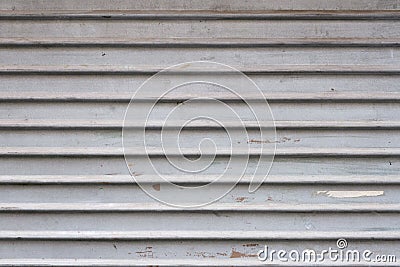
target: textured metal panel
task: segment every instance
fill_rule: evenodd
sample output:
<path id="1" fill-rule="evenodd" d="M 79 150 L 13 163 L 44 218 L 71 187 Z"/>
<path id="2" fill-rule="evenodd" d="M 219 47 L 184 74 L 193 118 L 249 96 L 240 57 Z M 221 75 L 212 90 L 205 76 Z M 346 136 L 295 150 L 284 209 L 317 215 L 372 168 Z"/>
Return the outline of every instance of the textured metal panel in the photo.
<path id="1" fill-rule="evenodd" d="M 0 266 L 138 266 L 149 265 L 172 266 L 265 266 L 256 255 L 266 244 L 275 249 L 321 250 L 336 246 L 337 238 L 347 238 L 351 249 L 370 250 L 382 255 L 395 254 L 400 262 L 400 134 L 400 1 L 360 0 L 185 1 L 181 0 L 117 1 L 19 1 L 0 1 L 0 175 Z M 276 122 L 276 140 L 257 140 L 257 126 L 241 101 L 224 91 L 208 86 L 196 86 L 186 95 L 171 95 L 156 107 L 149 129 L 149 154 L 156 165 L 167 171 L 171 181 L 182 184 L 209 183 L 228 159 L 229 144 L 220 128 L 198 121 L 181 133 L 182 149 L 188 155 L 197 156 L 197 145 L 204 136 L 211 136 L 222 148 L 211 166 L 201 175 L 181 175 L 164 161 L 159 138 L 163 114 L 196 94 L 210 95 L 233 106 L 242 113 L 249 135 L 232 140 L 250 144 L 249 173 L 257 168 L 258 149 L 264 143 L 275 143 L 277 148 L 275 159 L 268 178 L 255 194 L 247 192 L 251 177 L 248 172 L 234 189 L 218 202 L 195 209 L 176 208 L 161 204 L 146 195 L 130 176 L 123 157 L 121 133 L 125 110 L 133 93 L 149 76 L 170 65 L 195 60 L 215 61 L 235 66 L 255 81 L 270 104 Z M 143 174 L 143 178 L 156 191 L 171 190 L 159 176 Z M 399 265 L 392 262 L 326 262 L 322 266 Z M 214 102 L 203 102 L 187 111 L 193 115 L 203 109 L 223 113 Z M 144 153 L 135 150 L 129 164 L 144 165 L 147 159 Z M 257 107 L 263 98 L 243 89 L 242 94 Z M 237 180 L 231 176 L 210 188 L 210 198 L 222 185 Z M 274 261 L 279 266 L 309 266 L 309 263 Z M 179 75 L 170 72 L 160 83 L 161 88 Z M 157 91 L 149 90 L 142 101 L 155 100 Z M 130 128 L 138 127 L 138 117 L 127 124 Z M 236 78 L 222 75 L 220 79 L 234 83 Z M 128 140 L 130 146 L 139 146 L 142 140 Z M 237 123 L 228 121 L 226 125 L 236 131 Z M 238 151 L 236 156 L 245 159 L 246 151 Z M 175 157 L 180 153 L 176 151 L 169 156 Z"/>

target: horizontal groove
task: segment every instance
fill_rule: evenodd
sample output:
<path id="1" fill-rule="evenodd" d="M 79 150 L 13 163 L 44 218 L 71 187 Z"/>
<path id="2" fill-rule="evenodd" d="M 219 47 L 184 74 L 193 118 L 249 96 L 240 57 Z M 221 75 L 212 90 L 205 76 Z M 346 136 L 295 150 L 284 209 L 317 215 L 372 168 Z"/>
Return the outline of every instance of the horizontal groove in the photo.
<path id="1" fill-rule="evenodd" d="M 0 147 L 0 157 L 17 156 L 64 157 L 112 157 L 133 156 L 143 157 L 148 156 L 152 157 L 177 156 L 200 156 L 198 149 L 184 148 L 180 150 L 172 148 L 164 148 L 166 152 L 161 148 L 146 148 L 146 151 L 142 148 L 126 148 L 124 149 L 116 147 Z M 396 157 L 400 156 L 400 148 L 311 148 L 300 147 L 296 148 L 278 148 L 274 154 L 277 157 Z M 256 148 L 247 149 L 234 149 L 235 153 L 228 149 L 220 149 L 216 151 L 202 151 L 201 155 L 213 157 L 214 155 L 222 157 L 237 156 L 258 156 L 262 155 L 269 156 L 273 155 L 270 147 L 264 151 Z"/>
<path id="2" fill-rule="evenodd" d="M 275 175 L 268 175 L 263 184 L 291 184 L 298 185 L 309 184 L 362 185 L 396 185 L 400 184 L 400 175 L 306 175 L 287 176 Z M 0 175 L 0 185 L 16 185 L 20 184 L 27 185 L 31 185 L 86 184 L 112 184 L 116 185 L 135 184 L 134 178 L 129 175 Z M 141 175 L 141 182 L 156 183 L 165 183 L 166 181 L 174 183 L 183 183 L 188 184 L 209 183 L 215 181 L 215 176 L 211 175 L 163 175 L 164 179 L 158 176 L 151 176 Z M 226 183 L 249 184 L 253 177 L 243 176 L 238 183 L 238 177 L 227 177 L 221 181 L 221 179 L 216 183 Z"/>
<path id="3" fill-rule="evenodd" d="M 37 266 L 41 267 L 48 266 L 68 266 L 91 267 L 97 266 L 106 267 L 117 267 L 140 266 L 218 266 L 222 267 L 241 266 L 245 267 L 258 266 L 308 266 L 303 262 L 286 262 L 276 261 L 273 263 L 266 263 L 258 260 L 253 257 L 248 258 L 229 258 L 185 259 L 156 259 L 152 258 L 138 259 L 60 259 L 0 259 L 0 266 Z M 338 261 L 334 262 L 330 261 L 319 262 L 317 266 L 398 266 L 398 263 L 394 262 L 394 263 L 387 262 L 383 264 L 360 261 L 362 262 L 351 261 L 347 262 Z"/>
<path id="4" fill-rule="evenodd" d="M 339 238 L 343 238 L 355 240 L 400 240 L 400 231 L 353 231 L 349 232 L 343 231 L 338 232 L 326 231 L 160 231 L 152 230 L 150 231 L 0 231 L 0 240 L 13 240 L 17 239 L 30 240 L 301 240 L 335 240 Z"/>
<path id="5" fill-rule="evenodd" d="M 255 95 L 253 94 L 243 94 L 239 96 L 227 93 L 214 93 L 212 97 L 221 101 L 227 102 L 244 101 L 262 101 L 266 100 L 275 102 L 326 101 L 352 102 L 356 101 L 361 102 L 396 102 L 400 101 L 400 93 L 396 92 L 390 92 L 378 93 L 372 92 L 346 93 L 331 91 L 332 92 L 310 93 L 272 93 Z M 118 94 L 94 92 L 95 93 L 77 93 L 73 92 L 67 93 L 37 92 L 0 92 L 0 102 L 27 102 L 32 101 L 55 102 L 124 102 L 129 103 L 133 96 L 133 93 L 118 93 Z M 192 99 L 200 95 L 184 95 L 180 94 L 175 96 L 165 96 L 161 98 L 150 95 L 144 97 L 140 99 L 135 99 L 135 101 L 170 102 L 181 102 Z"/>
<path id="6" fill-rule="evenodd" d="M 196 10 L 189 11 L 179 10 L 158 10 L 154 11 L 150 10 L 146 11 L 138 10 L 110 11 L 90 10 L 71 11 L 69 10 L 39 11 L 6 11 L 2 10 L 0 13 L 0 19 L 7 20 L 74 20 L 72 19 L 81 20 L 135 20 L 197 20 L 201 19 L 214 20 L 218 20 L 222 19 L 227 20 L 400 20 L 400 12 L 395 10 L 360 10 L 354 11 L 350 10 L 346 11 L 332 10 L 299 10 L 287 11 L 283 10 L 271 11 L 242 10 L 234 11 Z"/>
<path id="7" fill-rule="evenodd" d="M 329 213 L 333 212 L 340 213 L 368 213 L 373 212 L 384 213 L 400 213 L 400 203 L 365 203 L 325 204 L 317 203 L 313 204 L 291 203 L 265 203 L 259 204 L 237 203 L 216 203 L 204 206 L 193 208 L 185 208 L 194 204 L 190 203 L 183 203 L 183 207 L 174 207 L 154 202 L 152 203 L 0 203 L 0 212 L 86 212 L 84 213 L 93 212 L 174 212 L 181 211 L 212 212 L 278 212 L 305 213 L 322 212 Z"/>
<path id="8" fill-rule="evenodd" d="M 359 75 L 380 74 L 391 75 L 400 74 L 400 66 L 386 65 L 266 65 L 262 66 L 245 66 L 247 67 L 232 66 L 242 72 L 248 74 L 361 74 Z M 46 65 L 28 66 L 22 65 L 18 66 L 14 65 L 0 65 L 0 74 L 41 74 L 45 75 L 54 74 L 103 74 L 108 74 L 112 75 L 117 74 L 121 75 L 150 74 L 154 74 L 166 68 L 168 66 L 128 66 L 98 65 L 67 65 L 63 66 L 57 65 L 52 66 Z M 167 72 L 170 73 L 182 74 L 189 73 L 196 73 L 205 74 L 209 73 L 216 74 L 237 74 L 237 71 L 222 71 L 214 66 L 207 69 L 192 67 L 190 70 L 180 69 L 179 71 Z"/>
<path id="9" fill-rule="evenodd" d="M 119 121 L 101 120 L 0 120 L 0 129 L 15 129 L 19 128 L 24 129 L 121 129 L 123 126 L 123 120 Z M 400 129 L 400 121 L 275 121 L 274 124 L 277 129 Z M 197 120 L 186 127 L 195 129 L 200 128 L 204 129 L 221 128 L 215 124 L 205 121 Z M 147 129 L 159 129 L 163 128 L 163 123 L 156 121 L 154 122 L 148 122 L 146 126 Z M 243 125 L 248 129 L 259 129 L 260 125 L 258 123 L 249 121 L 243 121 Z M 236 123 L 227 121 L 229 122 L 224 122 L 224 128 L 240 128 L 243 126 Z M 184 122 L 177 121 L 176 124 L 169 123 L 164 129 L 170 127 L 174 128 L 184 126 Z M 142 126 L 134 123 L 125 123 L 124 127 L 129 128 L 135 128 L 142 129 Z"/>
<path id="10" fill-rule="evenodd" d="M 36 38 L 28 37 L 24 38 L 20 37 L 8 38 L 2 37 L 0 40 L 0 47 L 225 47 L 298 47 L 389 47 L 396 47 L 400 46 L 400 38 L 184 38 L 142 38 L 138 39 L 134 38 L 123 38 L 119 37 L 111 38 L 104 37 L 102 38 L 96 38 L 92 37 L 84 38 L 79 37 L 69 38 L 56 37 L 52 38 Z"/>

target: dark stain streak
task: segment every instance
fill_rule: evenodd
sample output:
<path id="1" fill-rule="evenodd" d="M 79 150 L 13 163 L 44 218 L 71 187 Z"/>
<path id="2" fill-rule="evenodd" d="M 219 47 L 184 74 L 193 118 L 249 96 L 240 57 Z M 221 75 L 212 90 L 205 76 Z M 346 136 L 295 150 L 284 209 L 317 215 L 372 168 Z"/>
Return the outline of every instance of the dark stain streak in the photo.
<path id="1" fill-rule="evenodd" d="M 259 140 L 251 139 L 246 143 L 253 144 L 261 144 L 266 143 L 264 144 L 273 143 L 284 143 L 292 140 L 293 139 L 286 137 L 284 137 L 279 140 L 275 141 L 265 140 Z M 302 141 L 299 139 L 295 139 L 292 141 L 296 143 Z"/>
<path id="2" fill-rule="evenodd" d="M 157 191 L 160 191 L 160 184 L 156 184 L 152 185 L 153 189 Z"/>
<path id="3" fill-rule="evenodd" d="M 274 143 L 268 140 L 260 140 L 250 139 L 247 143 L 261 144 L 262 143 Z"/>
<path id="4" fill-rule="evenodd" d="M 139 251 L 134 253 L 138 254 L 138 256 L 144 258 L 148 257 L 149 258 L 153 258 L 153 251 L 151 246 L 146 246 L 148 247 L 145 247 L 144 251 Z"/>
<path id="5" fill-rule="evenodd" d="M 224 217 L 229 218 L 229 216 L 224 214 L 222 215 L 219 213 L 215 211 L 212 211 L 213 214 L 217 217 Z"/>
<path id="6" fill-rule="evenodd" d="M 250 244 L 245 244 L 242 246 L 247 247 L 256 247 L 260 245 L 256 243 L 248 243 Z"/>

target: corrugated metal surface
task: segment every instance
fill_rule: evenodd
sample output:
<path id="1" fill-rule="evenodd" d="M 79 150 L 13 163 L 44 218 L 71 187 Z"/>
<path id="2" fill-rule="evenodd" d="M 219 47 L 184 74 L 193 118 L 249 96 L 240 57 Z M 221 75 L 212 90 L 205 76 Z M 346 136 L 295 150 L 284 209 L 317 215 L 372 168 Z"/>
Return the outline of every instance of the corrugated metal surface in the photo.
<path id="1" fill-rule="evenodd" d="M 396 254 L 400 260 L 400 197 L 400 104 L 400 1 L 357 0 L 347 1 L 288 1 L 122 1 L 5 1 L 0 2 L 0 157 L 0 265 L 120 266 L 139 265 L 242 265 L 246 266 L 263 265 L 255 255 L 266 244 L 277 249 L 334 248 L 337 238 L 346 238 L 352 249 L 368 249 L 381 254 Z M 244 180 L 224 198 L 213 204 L 192 211 L 160 204 L 145 194 L 132 180 L 125 165 L 121 145 L 121 128 L 125 110 L 134 90 L 154 72 L 170 65 L 193 60 L 211 60 L 231 65 L 243 71 L 256 82 L 267 97 L 276 120 L 277 136 L 277 152 L 270 176 L 256 193 L 248 194 L 248 180 Z M 205 182 L 225 159 L 217 156 L 214 167 L 200 177 L 171 175 L 173 181 L 189 183 Z M 224 145 L 218 131 L 200 123 L 185 133 L 187 140 L 199 138 L 210 131 Z M 178 96 L 163 104 L 166 110 L 187 96 Z M 250 135 L 248 141 L 257 149 L 261 140 L 252 140 L 251 120 L 247 125 Z M 157 177 L 149 176 L 149 182 L 154 181 L 155 190 L 164 190 Z M 209 94 L 229 101 L 229 96 L 211 90 Z M 350 265 L 343 262 L 324 262 L 328 265 Z M 134 163 L 140 165 L 146 158 L 140 155 Z M 274 262 L 283 265 L 309 265 L 298 263 Z M 151 145 L 159 146 L 155 137 Z M 362 261 L 361 265 L 378 265 Z M 194 149 L 189 141 L 187 149 Z M 250 169 L 255 163 L 250 159 Z"/>

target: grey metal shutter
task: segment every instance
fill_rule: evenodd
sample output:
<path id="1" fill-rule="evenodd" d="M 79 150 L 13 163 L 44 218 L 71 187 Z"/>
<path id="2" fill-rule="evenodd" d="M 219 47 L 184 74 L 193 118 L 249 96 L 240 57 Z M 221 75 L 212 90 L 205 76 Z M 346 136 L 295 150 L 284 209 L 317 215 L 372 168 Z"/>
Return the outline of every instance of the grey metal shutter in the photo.
<path id="1" fill-rule="evenodd" d="M 346 238 L 350 249 L 370 250 L 377 254 L 394 254 L 400 257 L 399 183 L 400 71 L 400 1 L 358 0 L 203 1 L 163 0 L 135 1 L 49 1 L 4 0 L 0 2 L 0 144 L 0 266 L 121 266 L 152 265 L 253 266 L 266 264 L 257 259 L 257 253 L 267 245 L 272 249 L 324 249 L 336 246 L 337 239 Z M 224 198 L 210 205 L 191 210 L 170 207 L 156 202 L 134 184 L 126 168 L 121 148 L 121 129 L 124 112 L 134 90 L 156 70 L 178 63 L 195 60 L 209 60 L 232 65 L 245 72 L 265 91 L 276 121 L 277 135 L 277 153 L 269 176 L 257 193 L 249 194 L 246 180 L 240 183 Z M 361 262 L 360 265 L 398 265 L 394 263 Z M 200 126 L 190 133 L 200 137 L 205 130 Z M 278 265 L 303 265 L 299 263 L 274 261 Z M 350 263 L 324 261 L 324 265 L 342 265 Z M 163 190 L 163 185 L 154 182 L 154 190 Z M 257 147 L 259 140 L 244 140 Z"/>

